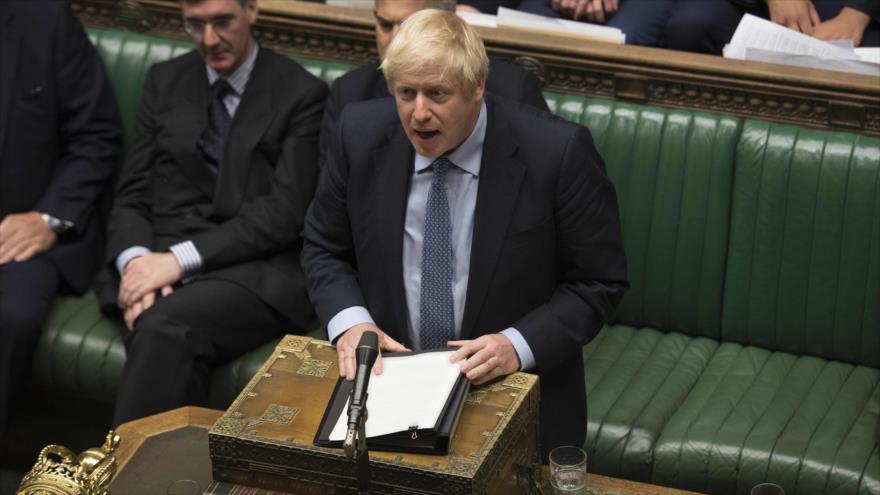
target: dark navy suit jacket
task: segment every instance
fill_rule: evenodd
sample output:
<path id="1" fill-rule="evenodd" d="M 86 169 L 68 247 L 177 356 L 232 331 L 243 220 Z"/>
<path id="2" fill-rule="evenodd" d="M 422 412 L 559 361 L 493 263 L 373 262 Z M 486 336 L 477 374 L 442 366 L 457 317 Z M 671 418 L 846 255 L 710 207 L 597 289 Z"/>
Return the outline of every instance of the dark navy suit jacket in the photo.
<path id="1" fill-rule="evenodd" d="M 586 406 L 582 346 L 595 336 L 614 311 L 628 285 L 616 195 L 587 129 L 526 105 L 487 95 L 487 124 L 476 203 L 468 285 L 461 332 L 463 340 L 513 327 L 521 332 L 534 354 L 541 387 L 541 432 L 544 455 L 553 447 L 565 444 L 582 445 L 586 427 Z M 415 152 L 399 121 L 392 97 L 350 105 L 343 113 L 305 222 L 303 260 L 311 297 L 323 325 L 345 307 L 366 306 L 379 327 L 407 346 L 407 310 L 403 281 L 402 250 L 406 203 Z"/>
<path id="2" fill-rule="evenodd" d="M 71 289 L 80 292 L 87 288 L 94 272 L 100 264 L 103 240 L 97 204 L 117 161 L 121 137 L 117 106 L 100 57 L 65 2 L 0 2 L 0 219 L 11 213 L 38 211 L 75 223 L 75 230 L 64 233 L 45 254 L 57 267 L 63 279 Z"/>

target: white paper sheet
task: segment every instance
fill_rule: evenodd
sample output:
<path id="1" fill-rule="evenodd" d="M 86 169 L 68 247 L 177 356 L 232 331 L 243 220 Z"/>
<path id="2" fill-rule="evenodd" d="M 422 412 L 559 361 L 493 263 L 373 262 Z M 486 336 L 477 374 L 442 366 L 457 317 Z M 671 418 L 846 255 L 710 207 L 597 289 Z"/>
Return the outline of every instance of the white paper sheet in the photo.
<path id="1" fill-rule="evenodd" d="M 488 14 L 458 11 L 457 15 L 470 25 L 475 26 L 480 26 L 490 28 L 497 28 L 498 24 L 497 16 Z"/>
<path id="2" fill-rule="evenodd" d="M 819 40 L 751 14 L 744 14 L 733 36 L 728 44 L 724 49 L 724 56 L 728 58 L 746 59 L 746 49 L 749 48 L 787 53 L 793 55 L 806 55 L 824 58 L 834 58 L 844 60 L 858 60 L 858 56 L 851 50 L 847 50 L 838 45 Z"/>
<path id="3" fill-rule="evenodd" d="M 379 375 L 372 375 L 369 382 L 367 403 L 368 417 L 365 427 L 367 438 L 408 430 L 412 425 L 421 428 L 433 428 L 436 423 L 460 373 L 458 363 L 453 364 L 448 361 L 454 351 L 424 353 L 408 356 L 395 357 L 383 360 L 383 373 Z M 345 407 L 329 437 L 330 441 L 343 441 L 347 429 L 348 413 L 348 400 Z"/>
<path id="4" fill-rule="evenodd" d="M 498 7 L 497 24 L 501 26 L 530 29 L 544 31 L 551 31 L 569 34 L 605 39 L 612 42 L 625 43 L 625 34 L 619 29 L 611 27 L 583 22 L 551 18 L 502 7 Z"/>

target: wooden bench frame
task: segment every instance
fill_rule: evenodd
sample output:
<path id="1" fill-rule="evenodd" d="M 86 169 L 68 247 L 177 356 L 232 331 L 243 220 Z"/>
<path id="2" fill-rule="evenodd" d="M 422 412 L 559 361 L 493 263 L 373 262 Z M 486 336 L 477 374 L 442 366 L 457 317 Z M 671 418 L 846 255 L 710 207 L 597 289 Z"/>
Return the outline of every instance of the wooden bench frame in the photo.
<path id="1" fill-rule="evenodd" d="M 504 29 L 477 28 L 485 38 L 489 54 L 513 60 L 536 74 L 550 91 L 668 107 L 727 114 L 823 129 L 841 130 L 880 137 L 880 81 L 872 77 L 846 73 L 726 59 L 719 57 L 661 49 L 576 40 L 560 35 L 529 33 Z M 260 17 L 254 33 L 262 45 L 290 55 L 354 64 L 364 64 L 377 59 L 371 10 L 348 9 L 291 0 L 262 0 Z M 188 39 L 183 31 L 178 0 L 74 0 L 73 8 L 84 24 L 96 27 L 125 28 L 160 37 Z"/>

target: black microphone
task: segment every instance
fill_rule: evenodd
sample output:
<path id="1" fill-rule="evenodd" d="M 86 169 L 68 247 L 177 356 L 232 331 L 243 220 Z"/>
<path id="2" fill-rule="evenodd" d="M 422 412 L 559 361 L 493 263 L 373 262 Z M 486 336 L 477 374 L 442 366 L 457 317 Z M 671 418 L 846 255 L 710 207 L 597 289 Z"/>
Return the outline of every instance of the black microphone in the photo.
<path id="1" fill-rule="evenodd" d="M 368 385 L 373 366 L 379 354 L 378 345 L 378 334 L 372 331 L 368 331 L 363 333 L 356 349 L 356 373 L 348 410 L 348 431 L 343 445 L 350 458 L 354 452 L 354 439 L 361 416 L 365 410 Z"/>

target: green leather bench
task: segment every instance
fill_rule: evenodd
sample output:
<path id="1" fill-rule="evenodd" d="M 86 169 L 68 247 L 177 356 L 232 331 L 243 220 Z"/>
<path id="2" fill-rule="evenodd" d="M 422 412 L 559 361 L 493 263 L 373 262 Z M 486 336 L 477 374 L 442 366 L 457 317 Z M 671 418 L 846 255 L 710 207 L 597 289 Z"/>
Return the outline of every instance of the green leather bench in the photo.
<path id="1" fill-rule="evenodd" d="M 711 493 L 744 493 L 763 479 L 776 481 L 789 493 L 880 494 L 880 457 L 873 438 L 880 400 L 880 139 L 780 125 L 755 120 L 545 93 L 553 112 L 589 127 L 618 191 L 632 286 L 621 305 L 615 321 L 584 349 L 589 411 L 588 438 L 591 471 Z M 125 356 L 115 323 L 100 316 L 93 294 L 78 298 L 62 297 L 56 302 L 38 349 L 35 372 L 40 387 L 113 398 Z M 150 64 L 188 51 L 188 44 L 124 32 L 93 29 L 89 32 L 104 58 L 129 137 L 143 78 Z M 275 345 L 271 342 L 216 371 L 212 385 L 212 406 L 225 409 Z M 296 59 L 328 84 L 351 65 Z"/>

